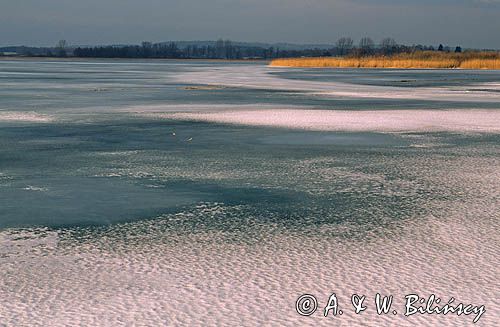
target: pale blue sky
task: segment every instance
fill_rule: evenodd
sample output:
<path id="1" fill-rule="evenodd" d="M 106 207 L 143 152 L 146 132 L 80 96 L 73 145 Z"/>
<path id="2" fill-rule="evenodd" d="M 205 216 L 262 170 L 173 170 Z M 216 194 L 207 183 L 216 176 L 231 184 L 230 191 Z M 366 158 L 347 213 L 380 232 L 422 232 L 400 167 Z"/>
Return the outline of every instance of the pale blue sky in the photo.
<path id="1" fill-rule="evenodd" d="M 398 42 L 409 44 L 415 43 L 461 45 L 467 47 L 500 48 L 500 0 L 285 0 L 105 0 L 0 0 L 0 45 L 53 45 L 60 39 L 67 39 L 70 44 L 82 44 L 137 43 L 143 40 L 155 41 L 178 40 L 207 40 L 221 37 L 244 41 L 311 43 L 332 43 L 341 36 L 351 36 L 356 40 L 368 34 L 377 41 L 386 36 L 394 37 Z"/>

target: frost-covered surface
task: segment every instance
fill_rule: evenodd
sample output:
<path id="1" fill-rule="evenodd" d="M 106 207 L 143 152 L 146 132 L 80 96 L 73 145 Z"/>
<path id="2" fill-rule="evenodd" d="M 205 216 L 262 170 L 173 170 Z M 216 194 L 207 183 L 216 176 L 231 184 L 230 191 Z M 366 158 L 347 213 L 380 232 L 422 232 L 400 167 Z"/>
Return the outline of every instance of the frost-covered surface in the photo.
<path id="1" fill-rule="evenodd" d="M 475 102 L 473 101 L 498 103 L 500 86 L 497 82 L 475 83 L 471 85 L 462 85 L 431 87 L 404 87 L 397 85 L 380 85 L 358 84 L 353 87 L 353 83 L 329 79 L 319 79 L 281 78 L 275 75 L 286 71 L 290 68 L 269 68 L 265 69 L 253 67 L 240 67 L 236 69 L 232 67 L 217 67 L 198 71 L 182 73 L 176 76 L 178 81 L 184 82 L 233 87 L 238 87 L 260 89 L 285 90 L 300 92 L 308 92 L 320 96 L 332 97 L 386 99 L 409 99 L 454 101 Z M 440 73 L 445 76 L 451 73 L 445 70 Z M 308 73 L 312 69 L 298 70 Z M 391 76 L 392 73 L 390 69 L 387 75 Z M 359 71 L 353 70 L 353 76 Z M 406 83 L 410 80 L 399 80 Z M 414 70 L 417 74 L 422 71 Z"/>
<path id="2" fill-rule="evenodd" d="M 210 203 L 202 202 L 177 212 L 158 216 L 154 219 L 94 228 L 4 230 L 1 234 L 0 259 L 2 263 L 0 294 L 3 300 L 0 313 L 8 325 L 28 324 L 35 321 L 43 325 L 83 324 L 118 325 L 129 320 L 145 325 L 254 325 L 258 324 L 301 325 L 329 325 L 333 322 L 317 314 L 310 318 L 299 317 L 294 310 L 294 301 L 302 293 L 314 293 L 323 305 L 330 292 L 335 291 L 346 307 L 351 293 L 361 293 L 373 296 L 377 291 L 395 295 L 397 308 L 403 310 L 403 295 L 416 292 L 426 297 L 432 293 L 446 299 L 453 296 L 460 301 L 486 305 L 487 313 L 481 318 L 480 325 L 493 326 L 498 319 L 498 267 L 495 263 L 499 252 L 498 183 L 500 176 L 496 149 L 458 151 L 452 149 L 435 156 L 405 157 L 373 156 L 369 163 L 357 162 L 361 155 L 344 158 L 354 166 L 342 167 L 342 160 L 326 157 L 309 160 L 286 160 L 282 163 L 268 162 L 259 169 L 242 166 L 234 162 L 225 167 L 209 166 L 191 167 L 190 179 L 217 180 L 222 184 L 239 179 L 253 181 L 254 187 L 309 192 L 308 203 L 286 204 L 286 210 L 277 203 L 265 205 Z M 359 324 L 426 325 L 471 325 L 471 317 L 445 316 L 379 317 L 371 310 L 357 317 L 348 310 L 336 323 L 348 326 Z M 170 171 L 158 167 L 130 165 L 129 175 L 162 185 L 160 181 L 178 177 L 176 171 Z M 115 153 L 112 157 L 130 158 L 134 153 Z M 148 172 L 147 178 L 133 170 Z"/>
<path id="3" fill-rule="evenodd" d="M 351 111 L 327 110 L 266 110 L 264 114 L 261 110 L 238 110 L 233 111 L 190 113 L 156 114 L 149 114 L 153 117 L 232 124 L 299 129 L 322 131 L 378 132 L 465 132 L 500 133 L 500 110 L 397 110 Z"/>
<path id="4" fill-rule="evenodd" d="M 12 111 L 0 111 L 0 122 L 18 121 L 23 122 L 49 122 L 53 120 L 53 118 L 49 116 L 41 114 L 34 112 Z"/>

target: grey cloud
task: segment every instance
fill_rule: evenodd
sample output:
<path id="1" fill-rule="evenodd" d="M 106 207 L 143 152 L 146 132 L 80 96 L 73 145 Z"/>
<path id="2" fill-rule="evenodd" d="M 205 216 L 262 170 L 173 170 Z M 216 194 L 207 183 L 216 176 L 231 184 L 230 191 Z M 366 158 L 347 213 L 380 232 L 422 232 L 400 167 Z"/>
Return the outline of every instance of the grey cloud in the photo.
<path id="1" fill-rule="evenodd" d="M 368 34 L 375 39 L 391 36 L 404 43 L 421 43 L 426 44 L 447 43 L 451 45 L 460 44 L 467 47 L 481 47 L 500 48 L 500 38 L 496 32 L 500 29 L 500 0 L 342 0 L 154 0 L 135 1 L 131 0 L 93 0 L 79 1 L 57 0 L 28 0 L 4 1 L 0 11 L 0 44 L 24 44 L 51 45 L 63 37 L 73 44 L 135 43 L 145 40 L 156 41 L 190 39 L 214 39 L 218 37 L 252 41 L 280 41 L 306 43 L 332 43 L 341 35 L 349 35 L 357 39 Z"/>

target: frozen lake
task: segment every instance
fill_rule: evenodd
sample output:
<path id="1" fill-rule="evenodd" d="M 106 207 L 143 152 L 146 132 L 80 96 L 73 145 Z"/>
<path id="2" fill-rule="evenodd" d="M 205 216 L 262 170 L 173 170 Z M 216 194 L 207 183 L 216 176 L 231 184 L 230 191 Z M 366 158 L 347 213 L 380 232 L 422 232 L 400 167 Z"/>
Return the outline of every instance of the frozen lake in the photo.
<path id="1" fill-rule="evenodd" d="M 486 312 L 478 324 L 491 327 L 499 320 L 500 178 L 500 71 L 423 70 L 335 70 L 271 68 L 259 63 L 234 63 L 199 61 L 68 61 L 0 60 L 0 325 L 121 325 L 129 320 L 141 325 L 391 325 L 471 325 L 474 316 L 403 315 L 404 295 L 412 293 L 486 306 Z M 311 317 L 302 317 L 295 312 L 295 300 L 304 293 L 316 294 L 322 308 L 332 292 L 336 292 L 345 315 L 324 318 L 320 310 Z M 377 315 L 372 307 L 360 316 L 352 313 L 350 294 L 366 294 L 371 300 L 376 293 L 393 294 L 399 315 Z"/>

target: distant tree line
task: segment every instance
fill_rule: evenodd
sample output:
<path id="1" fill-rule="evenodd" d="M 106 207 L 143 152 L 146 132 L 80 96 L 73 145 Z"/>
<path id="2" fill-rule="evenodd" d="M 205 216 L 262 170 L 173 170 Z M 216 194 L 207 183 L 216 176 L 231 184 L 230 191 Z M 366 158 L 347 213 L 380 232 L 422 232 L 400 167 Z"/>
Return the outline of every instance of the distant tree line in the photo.
<path id="1" fill-rule="evenodd" d="M 17 47 L 18 55 L 64 57 L 69 56 L 89 58 L 158 58 L 187 59 L 267 59 L 296 57 L 347 56 L 357 57 L 375 55 L 391 55 L 401 53 L 410 53 L 418 51 L 431 51 L 462 52 L 461 46 L 453 48 L 440 44 L 437 49 L 432 46 L 416 45 L 408 46 L 399 44 L 392 38 L 384 38 L 377 45 L 370 37 L 364 37 L 356 44 L 351 37 L 341 37 L 331 48 L 291 49 L 281 49 L 277 47 L 266 47 L 243 44 L 236 44 L 229 40 L 219 40 L 203 45 L 190 44 L 180 47 L 176 42 L 159 43 L 144 42 L 140 45 L 101 46 L 87 47 L 68 47 L 66 40 L 60 40 L 54 48 L 39 48 Z"/>
<path id="2" fill-rule="evenodd" d="M 231 40 L 217 40 L 214 45 L 207 45 L 201 46 L 191 45 L 180 48 L 175 42 L 167 43 L 156 43 L 144 42 L 140 45 L 120 46 L 79 47 L 73 50 L 73 55 L 77 57 L 126 58 L 168 58 L 179 59 L 183 58 L 198 59 L 250 59 L 255 58 L 266 59 L 298 57 L 341 56 L 391 55 L 399 53 L 409 53 L 417 51 L 436 51 L 433 46 L 416 45 L 408 46 L 399 44 L 392 38 L 384 38 L 378 45 L 370 37 L 363 37 L 356 46 L 351 37 L 342 37 L 330 49 L 320 49 L 316 48 L 295 50 L 284 50 L 273 47 L 263 47 L 236 45 Z M 440 46 L 437 51 L 452 51 L 449 47 Z M 461 47 L 456 47 L 455 52 L 461 52 Z"/>
<path id="3" fill-rule="evenodd" d="M 74 49 L 73 55 L 77 57 L 125 58 L 147 58 L 198 59 L 263 59 L 276 58 L 284 56 L 289 57 L 299 55 L 307 55 L 309 56 L 320 55 L 325 51 L 320 49 L 281 51 L 280 49 L 272 47 L 267 48 L 263 47 L 235 45 L 229 40 L 217 40 L 214 45 L 190 45 L 180 48 L 175 42 L 165 43 L 157 43 L 143 42 L 142 45 L 118 46 L 80 47 Z"/>
<path id="4" fill-rule="evenodd" d="M 408 46 L 399 44 L 392 38 L 383 38 L 377 46 L 370 37 L 362 37 L 357 46 L 354 45 L 354 41 L 349 37 L 341 37 L 336 43 L 336 47 L 332 51 L 333 54 L 339 56 L 353 56 L 357 57 L 375 55 L 392 55 L 402 53 L 411 53 L 419 51 L 436 51 L 434 47 L 435 46 L 416 45 Z M 438 51 L 452 52 L 451 48 L 447 46 L 445 48 L 441 43 L 437 50 Z M 462 52 L 462 48 L 458 45 L 454 50 L 454 52 Z"/>

